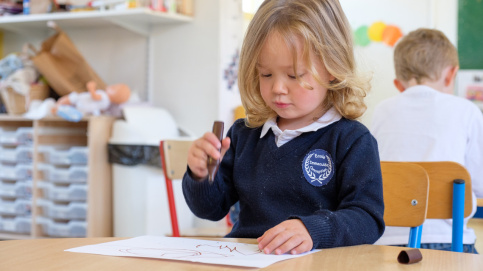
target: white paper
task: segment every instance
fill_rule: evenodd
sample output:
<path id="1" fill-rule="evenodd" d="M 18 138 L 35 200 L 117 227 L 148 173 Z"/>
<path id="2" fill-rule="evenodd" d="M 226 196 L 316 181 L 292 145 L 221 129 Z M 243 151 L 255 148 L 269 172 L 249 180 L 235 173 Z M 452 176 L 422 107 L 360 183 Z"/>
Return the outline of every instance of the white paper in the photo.
<path id="1" fill-rule="evenodd" d="M 250 244 L 204 240 L 172 237 L 150 236 L 141 236 L 129 239 L 79 247 L 65 250 L 65 251 L 94 254 L 117 256 L 152 258 L 187 261 L 214 264 L 262 268 L 279 261 L 295 258 L 319 251 L 320 250 L 313 250 L 309 252 L 297 255 L 283 254 L 285 255 L 266 255 L 258 249 L 258 245 L 254 244 Z"/>

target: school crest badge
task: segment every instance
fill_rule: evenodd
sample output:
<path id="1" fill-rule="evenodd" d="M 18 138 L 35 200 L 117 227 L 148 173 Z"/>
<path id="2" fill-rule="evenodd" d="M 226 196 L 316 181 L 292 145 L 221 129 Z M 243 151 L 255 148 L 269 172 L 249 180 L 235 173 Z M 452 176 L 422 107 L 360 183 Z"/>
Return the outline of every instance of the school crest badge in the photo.
<path id="1" fill-rule="evenodd" d="M 325 185 L 329 182 L 333 175 L 335 170 L 333 161 L 329 153 L 322 149 L 316 149 L 309 152 L 305 157 L 302 164 L 302 169 L 306 180 L 312 185 L 317 186 L 321 186 Z"/>

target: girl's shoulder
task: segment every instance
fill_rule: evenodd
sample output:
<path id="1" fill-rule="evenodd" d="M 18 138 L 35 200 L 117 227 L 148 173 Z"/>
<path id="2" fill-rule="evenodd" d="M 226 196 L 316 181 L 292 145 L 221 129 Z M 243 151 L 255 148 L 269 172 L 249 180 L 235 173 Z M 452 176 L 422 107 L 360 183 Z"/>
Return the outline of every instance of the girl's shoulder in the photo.
<path id="1" fill-rule="evenodd" d="M 231 138 L 232 143 L 236 145 L 239 144 L 246 144 L 250 142 L 255 142 L 259 140 L 260 139 L 261 131 L 263 126 L 254 128 L 250 127 L 249 128 L 246 124 L 245 119 L 237 119 L 233 124 L 229 130 L 227 134 L 227 136 Z"/>
<path id="2" fill-rule="evenodd" d="M 342 133 L 347 133 L 354 134 L 354 133 L 358 134 L 362 134 L 369 133 L 369 129 L 363 124 L 360 121 L 356 120 L 352 120 L 344 118 L 340 118 L 342 119 L 338 121 L 336 128 Z"/>
<path id="3" fill-rule="evenodd" d="M 262 127 L 252 128 L 247 126 L 246 121 L 245 123 L 245 118 L 241 118 L 236 120 L 231 127 L 229 133 L 233 135 L 244 135 L 256 133 L 260 134 Z"/>
<path id="4" fill-rule="evenodd" d="M 370 132 L 368 128 L 363 124 L 357 120 L 353 120 L 342 118 L 332 127 L 331 132 L 332 136 L 334 136 L 339 140 L 353 142 L 357 140 L 362 137 L 373 137 Z"/>

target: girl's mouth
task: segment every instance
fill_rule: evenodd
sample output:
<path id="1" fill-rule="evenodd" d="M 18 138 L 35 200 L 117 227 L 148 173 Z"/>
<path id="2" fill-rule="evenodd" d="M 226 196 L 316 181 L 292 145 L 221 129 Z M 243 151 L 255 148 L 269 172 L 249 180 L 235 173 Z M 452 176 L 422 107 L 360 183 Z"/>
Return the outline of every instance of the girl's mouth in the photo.
<path id="1" fill-rule="evenodd" d="M 291 104 L 286 103 L 276 102 L 274 103 L 277 108 L 282 108 L 280 109 L 286 108 Z"/>

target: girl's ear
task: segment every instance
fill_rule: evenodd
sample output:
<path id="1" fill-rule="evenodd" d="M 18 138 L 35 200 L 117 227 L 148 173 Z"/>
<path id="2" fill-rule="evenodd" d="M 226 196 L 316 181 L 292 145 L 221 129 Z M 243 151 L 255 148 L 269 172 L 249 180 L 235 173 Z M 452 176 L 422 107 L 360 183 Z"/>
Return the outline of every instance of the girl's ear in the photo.
<path id="1" fill-rule="evenodd" d="M 329 78 L 329 82 L 331 82 L 335 80 L 336 78 L 332 75 L 330 74 Z"/>
<path id="2" fill-rule="evenodd" d="M 403 83 L 399 80 L 398 79 L 394 79 L 393 84 L 394 82 L 395 87 L 402 93 L 406 88 Z"/>

